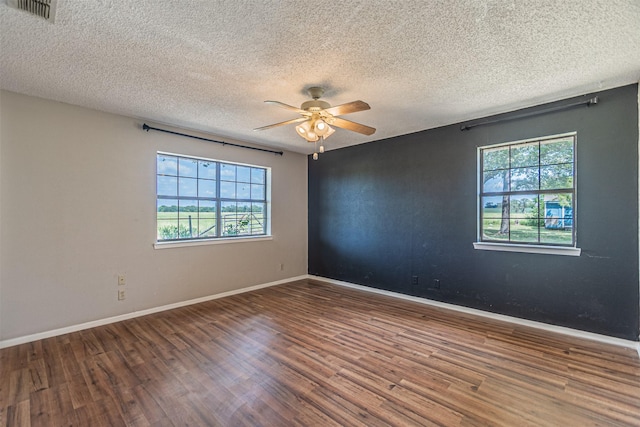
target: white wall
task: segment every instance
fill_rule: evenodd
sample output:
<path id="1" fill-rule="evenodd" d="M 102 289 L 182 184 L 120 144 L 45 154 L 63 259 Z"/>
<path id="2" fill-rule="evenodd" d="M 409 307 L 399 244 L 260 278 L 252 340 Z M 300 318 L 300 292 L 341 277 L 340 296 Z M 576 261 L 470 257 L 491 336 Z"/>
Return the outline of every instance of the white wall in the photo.
<path id="1" fill-rule="evenodd" d="M 0 341 L 60 328 L 306 274 L 307 266 L 307 160 L 305 155 L 287 152 L 282 156 L 199 141 L 158 132 L 140 130 L 144 121 L 3 91 L 0 99 Z M 272 240 L 155 250 L 153 246 L 155 235 L 155 153 L 162 151 L 272 167 Z M 126 274 L 126 301 L 117 301 L 117 274 Z"/>

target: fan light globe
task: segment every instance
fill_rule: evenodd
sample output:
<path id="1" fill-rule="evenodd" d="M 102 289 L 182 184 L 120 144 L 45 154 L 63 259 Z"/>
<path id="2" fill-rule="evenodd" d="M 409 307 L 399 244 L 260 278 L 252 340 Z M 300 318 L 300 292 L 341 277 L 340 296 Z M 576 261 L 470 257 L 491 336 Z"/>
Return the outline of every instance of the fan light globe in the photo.
<path id="1" fill-rule="evenodd" d="M 305 137 L 306 139 L 307 131 L 302 125 L 298 125 L 297 127 L 296 125 L 296 130 L 300 136 Z"/>
<path id="2" fill-rule="evenodd" d="M 335 131 L 325 122 L 321 119 L 318 119 L 314 124 L 313 128 L 315 132 L 315 134 L 321 137 L 325 137 L 325 138 Z"/>
<path id="3" fill-rule="evenodd" d="M 336 131 L 331 126 L 327 125 L 327 130 L 323 137 L 326 138 L 333 134 Z"/>
<path id="4" fill-rule="evenodd" d="M 295 127 L 298 134 L 309 142 L 313 142 L 317 141 L 319 137 L 313 129 L 311 124 L 309 120 L 308 120 Z"/>

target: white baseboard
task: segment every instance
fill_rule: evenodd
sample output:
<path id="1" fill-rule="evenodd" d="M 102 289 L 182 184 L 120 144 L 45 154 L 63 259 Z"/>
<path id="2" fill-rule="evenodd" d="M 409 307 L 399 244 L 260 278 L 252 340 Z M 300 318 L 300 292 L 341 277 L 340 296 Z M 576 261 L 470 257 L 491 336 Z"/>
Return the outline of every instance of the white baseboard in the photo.
<path id="1" fill-rule="evenodd" d="M 289 278 L 230 291 L 189 300 L 132 312 L 120 315 L 56 329 L 20 337 L 0 341 L 0 349 L 34 341 L 61 335 L 121 321 L 133 318 L 190 305 L 208 301 L 255 290 L 287 283 L 298 280 L 308 279 L 308 274 L 300 276 Z"/>
<path id="2" fill-rule="evenodd" d="M 627 348 L 636 349 L 640 358 L 640 342 L 632 341 L 564 327 L 498 314 L 442 302 L 427 299 L 394 292 L 327 278 L 317 276 L 309 275 L 308 278 L 350 288 L 397 298 L 432 306 L 491 319 L 528 327 L 564 335 Z"/>
<path id="3" fill-rule="evenodd" d="M 91 328 L 146 315 L 238 294 L 299 280 L 311 279 L 368 292 L 384 295 L 459 312 L 478 316 L 565 335 L 577 338 L 581 338 L 601 343 L 634 349 L 636 349 L 640 358 L 640 342 L 632 341 L 544 323 L 502 315 L 456 305 L 398 293 L 312 275 L 303 275 L 289 278 L 203 297 L 115 316 L 57 329 L 0 341 L 0 349 Z"/>

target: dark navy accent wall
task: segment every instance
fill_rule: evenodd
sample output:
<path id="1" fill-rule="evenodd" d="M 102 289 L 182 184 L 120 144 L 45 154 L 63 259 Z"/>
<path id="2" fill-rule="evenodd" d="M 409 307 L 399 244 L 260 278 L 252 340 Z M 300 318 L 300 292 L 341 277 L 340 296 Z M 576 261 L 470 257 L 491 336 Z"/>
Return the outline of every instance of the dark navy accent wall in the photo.
<path id="1" fill-rule="evenodd" d="M 402 293 L 512 316 L 638 341 L 640 313 L 638 234 L 638 84 L 599 92 L 599 104 L 591 107 L 581 107 L 498 123 L 461 131 L 459 124 L 327 152 L 316 161 L 309 159 L 309 274 Z M 577 131 L 577 209 L 576 213 L 577 243 L 582 250 L 581 257 L 474 250 L 473 243 L 477 238 L 477 147 L 492 144 L 565 133 Z M 549 104 L 554 106 L 584 98 L 580 97 Z"/>

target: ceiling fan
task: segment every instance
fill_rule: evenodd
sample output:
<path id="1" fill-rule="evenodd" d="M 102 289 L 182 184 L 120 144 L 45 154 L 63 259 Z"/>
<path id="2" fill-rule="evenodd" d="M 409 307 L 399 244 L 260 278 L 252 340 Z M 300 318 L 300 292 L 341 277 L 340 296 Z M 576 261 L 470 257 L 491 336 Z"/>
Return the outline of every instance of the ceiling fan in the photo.
<path id="1" fill-rule="evenodd" d="M 366 135 L 372 135 L 377 129 L 338 117 L 337 116 L 371 109 L 368 104 L 359 100 L 331 107 L 330 103 L 320 100 L 325 90 L 320 87 L 310 87 L 307 91 L 312 100 L 304 102 L 299 108 L 277 101 L 265 101 L 265 103 L 272 104 L 299 113 L 302 117 L 297 118 L 254 129 L 255 132 L 289 124 L 300 123 L 296 128 L 297 133 L 302 137 L 309 142 L 317 142 L 320 138 L 324 139 L 336 131 L 330 126 L 334 126 Z M 324 152 L 322 144 L 319 151 Z M 314 152 L 314 159 L 318 155 Z"/>

